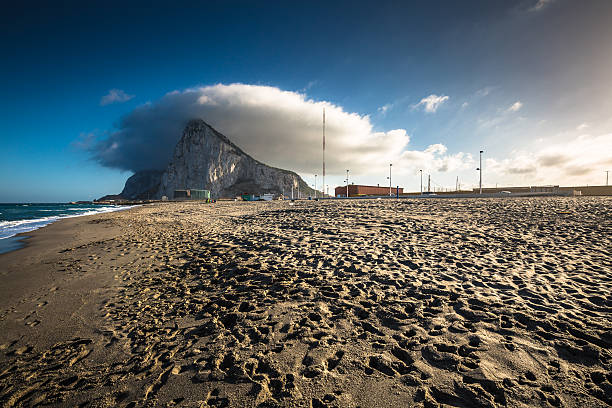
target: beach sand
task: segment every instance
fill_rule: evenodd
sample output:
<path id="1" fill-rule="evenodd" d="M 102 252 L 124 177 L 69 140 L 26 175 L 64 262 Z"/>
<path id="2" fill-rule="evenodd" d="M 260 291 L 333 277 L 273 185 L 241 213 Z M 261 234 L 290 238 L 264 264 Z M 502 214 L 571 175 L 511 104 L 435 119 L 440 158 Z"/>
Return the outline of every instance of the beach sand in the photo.
<path id="1" fill-rule="evenodd" d="M 7 407 L 45 405 L 73 407 L 153 406 L 218 407 L 393 407 L 397 406 L 504 407 L 595 407 L 612 405 L 612 198 L 576 198 L 372 200 L 280 202 L 164 203 L 124 211 L 63 220 L 29 234 L 28 247 L 0 256 L 0 405 Z"/>

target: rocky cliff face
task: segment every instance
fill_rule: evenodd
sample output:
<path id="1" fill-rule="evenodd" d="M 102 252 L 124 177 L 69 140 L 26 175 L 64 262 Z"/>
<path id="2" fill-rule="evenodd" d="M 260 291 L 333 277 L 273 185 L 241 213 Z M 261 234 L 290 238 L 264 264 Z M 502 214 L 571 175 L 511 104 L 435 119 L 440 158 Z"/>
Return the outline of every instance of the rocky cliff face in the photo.
<path id="1" fill-rule="evenodd" d="M 131 176 L 126 182 L 123 190 L 119 195 L 123 198 L 131 200 L 153 198 L 157 196 L 159 188 L 161 177 L 163 173 L 162 171 L 152 170 L 140 171 Z"/>
<path id="2" fill-rule="evenodd" d="M 233 197 L 243 193 L 258 194 L 269 193 L 290 195 L 293 186 L 294 194 L 297 198 L 298 185 L 302 196 L 314 195 L 314 191 L 294 172 L 270 167 L 254 159 L 239 148 L 226 137 L 201 120 L 192 120 L 188 124 L 175 148 L 174 154 L 165 171 L 145 171 L 136 173 L 128 179 L 121 196 L 128 199 L 160 198 L 164 195 L 172 199 L 175 190 L 188 189 L 210 189 L 212 198 Z"/>

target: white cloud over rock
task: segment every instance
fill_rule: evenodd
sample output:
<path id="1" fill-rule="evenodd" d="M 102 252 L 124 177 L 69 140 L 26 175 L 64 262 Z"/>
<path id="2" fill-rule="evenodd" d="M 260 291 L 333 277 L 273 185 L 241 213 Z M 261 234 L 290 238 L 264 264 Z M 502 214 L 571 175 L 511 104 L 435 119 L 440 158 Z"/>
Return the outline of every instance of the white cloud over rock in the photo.
<path id="1" fill-rule="evenodd" d="M 321 167 L 322 150 L 322 110 L 326 109 L 326 155 L 328 174 L 342 175 L 346 168 L 351 168 L 351 174 L 363 174 L 384 169 L 392 161 L 397 171 L 408 171 L 427 162 L 443 171 L 457 166 L 468 157 L 462 154 L 448 157 L 444 145 L 433 145 L 424 151 L 407 151 L 410 139 L 405 129 L 375 131 L 368 115 L 347 112 L 340 106 L 327 102 L 308 99 L 305 94 L 282 90 L 276 87 L 241 84 L 219 84 L 168 93 L 158 101 L 138 107 L 120 121 L 118 128 L 105 139 L 98 142 L 91 150 L 95 158 L 105 166 L 134 171 L 156 168 L 164 169 L 187 121 L 193 118 L 201 118 L 222 133 L 255 158 L 267 164 L 308 174 L 319 172 Z"/>

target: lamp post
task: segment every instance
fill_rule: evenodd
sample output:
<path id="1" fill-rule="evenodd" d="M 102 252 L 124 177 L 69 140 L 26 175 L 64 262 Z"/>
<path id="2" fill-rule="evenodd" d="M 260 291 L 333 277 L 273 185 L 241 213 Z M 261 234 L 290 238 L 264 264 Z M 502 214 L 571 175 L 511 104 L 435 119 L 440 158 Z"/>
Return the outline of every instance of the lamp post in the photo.
<path id="1" fill-rule="evenodd" d="M 389 179 L 389 196 L 392 196 L 392 182 L 391 175 L 392 165 L 390 162 Z"/>
<path id="2" fill-rule="evenodd" d="M 422 169 L 418 171 L 420 171 L 420 193 L 422 196 L 423 192 L 423 181 L 422 179 L 423 171 Z"/>
<path id="3" fill-rule="evenodd" d="M 608 183 L 609 177 L 608 179 L 609 173 L 609 171 L 606 171 L 606 186 L 610 185 Z"/>
<path id="4" fill-rule="evenodd" d="M 314 186 L 315 194 L 315 200 L 317 197 L 317 174 L 315 174 L 315 182 Z"/>
<path id="5" fill-rule="evenodd" d="M 349 189 L 348 185 L 349 181 L 349 171 L 347 168 L 346 173 L 347 173 L 346 180 L 346 196 L 348 199 L 349 195 Z"/>
<path id="6" fill-rule="evenodd" d="M 482 194 L 482 153 L 485 151 L 481 150 L 479 152 L 479 168 L 475 169 L 478 171 L 479 171 L 479 194 Z"/>

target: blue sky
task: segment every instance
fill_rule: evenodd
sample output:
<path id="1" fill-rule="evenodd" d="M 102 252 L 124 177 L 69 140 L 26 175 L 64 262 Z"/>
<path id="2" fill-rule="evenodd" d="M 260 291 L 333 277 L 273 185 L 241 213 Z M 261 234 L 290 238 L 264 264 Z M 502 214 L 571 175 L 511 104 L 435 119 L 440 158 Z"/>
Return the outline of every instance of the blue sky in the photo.
<path id="1" fill-rule="evenodd" d="M 167 4 L 108 2 L 42 4 L 4 10 L 0 20 L 1 80 L 0 121 L 0 202 L 88 200 L 120 191 L 132 171 L 129 163 L 113 168 L 99 156 L 100 145 L 128 122 L 133 126 L 118 141 L 151 130 L 135 119 L 134 109 L 180 113 L 186 102 L 167 99 L 168 92 L 191 90 L 225 108 L 204 110 L 205 118 L 257 158 L 298 171 L 308 182 L 320 169 L 318 153 L 295 149 L 294 138 L 314 141 L 318 137 L 311 119 L 296 131 L 273 128 L 309 115 L 323 106 L 330 110 L 330 139 L 338 132 L 336 151 L 329 151 L 328 184 L 342 184 L 344 169 L 354 163 L 355 182 L 384 184 L 388 160 L 395 163 L 397 183 L 411 190 L 419 189 L 416 174 L 421 167 L 441 186 L 454 186 L 458 176 L 466 186 L 476 183 L 475 162 L 478 150 L 485 149 L 488 184 L 602 184 L 610 162 L 612 122 L 612 23 L 612 3 L 608 1 L 534 0 L 514 2 L 487 0 L 480 1 L 384 2 L 304 2 L 175 2 Z M 260 104 L 268 96 L 286 104 L 284 91 L 300 96 L 290 110 L 234 108 L 246 96 Z M 386 147 L 368 158 L 377 165 L 362 164 L 359 157 L 341 153 L 350 145 L 357 152 L 378 142 Z M 254 111 L 272 119 L 264 127 Z M 279 155 L 267 157 L 272 143 Z M 284 135 L 268 140 L 267 134 Z"/>

